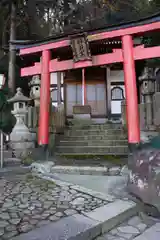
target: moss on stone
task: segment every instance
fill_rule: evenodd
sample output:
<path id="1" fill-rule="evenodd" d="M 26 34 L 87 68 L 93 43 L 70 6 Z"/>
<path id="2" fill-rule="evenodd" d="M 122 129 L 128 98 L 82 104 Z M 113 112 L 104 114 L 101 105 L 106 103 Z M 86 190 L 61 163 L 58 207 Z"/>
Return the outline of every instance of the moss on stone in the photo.
<path id="1" fill-rule="evenodd" d="M 66 159 L 66 163 L 67 161 L 75 163 L 74 162 L 74 161 L 79 160 L 91 160 L 91 159 L 96 161 L 103 162 L 107 162 L 117 165 L 122 165 L 126 164 L 127 160 L 126 156 L 122 156 L 110 155 L 97 155 L 93 154 L 92 156 L 92 154 L 80 155 L 69 155 L 66 154 L 62 156 Z"/>
<path id="2" fill-rule="evenodd" d="M 30 157 L 25 157 L 27 158 L 23 158 L 21 161 L 22 164 L 26 166 L 32 165 L 31 164 L 35 161 Z"/>
<path id="3" fill-rule="evenodd" d="M 48 188 L 54 187 L 56 186 L 54 182 L 52 181 L 46 180 L 39 177 L 31 174 L 30 172 L 29 175 L 28 173 L 25 179 L 26 182 L 31 183 L 36 187 L 40 187 L 41 191 L 48 191 Z"/>
<path id="4" fill-rule="evenodd" d="M 21 163 L 26 166 L 27 166 L 31 165 L 34 161 L 34 160 L 33 156 L 32 151 L 24 151 L 21 155 Z"/>

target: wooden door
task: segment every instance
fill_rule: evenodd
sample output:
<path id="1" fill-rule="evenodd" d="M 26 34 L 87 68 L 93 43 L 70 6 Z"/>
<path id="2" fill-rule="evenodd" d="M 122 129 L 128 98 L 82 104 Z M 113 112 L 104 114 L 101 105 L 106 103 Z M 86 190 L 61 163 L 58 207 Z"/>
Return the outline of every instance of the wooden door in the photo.
<path id="1" fill-rule="evenodd" d="M 101 82 L 102 83 L 91 82 L 93 83 L 86 83 L 86 94 L 87 100 L 86 104 L 90 105 L 92 110 L 92 116 L 99 117 L 106 117 L 107 113 L 106 94 L 106 87 L 105 83 Z M 67 83 L 66 86 L 66 112 L 67 116 L 72 116 L 73 114 L 73 106 L 76 105 L 81 105 L 82 103 L 82 84 L 80 83 Z"/>
<path id="2" fill-rule="evenodd" d="M 92 116 L 103 117 L 107 115 L 107 111 L 106 96 L 106 87 L 105 83 L 101 82 L 103 83 L 94 83 L 86 84 L 87 98 L 87 104 L 91 106 L 92 112 Z"/>
<path id="3" fill-rule="evenodd" d="M 78 104 L 82 104 L 82 85 L 80 83 L 70 84 L 72 83 L 67 83 L 66 88 L 66 115 L 68 116 L 72 116 L 73 114 L 73 106 L 77 104 L 78 106 Z"/>

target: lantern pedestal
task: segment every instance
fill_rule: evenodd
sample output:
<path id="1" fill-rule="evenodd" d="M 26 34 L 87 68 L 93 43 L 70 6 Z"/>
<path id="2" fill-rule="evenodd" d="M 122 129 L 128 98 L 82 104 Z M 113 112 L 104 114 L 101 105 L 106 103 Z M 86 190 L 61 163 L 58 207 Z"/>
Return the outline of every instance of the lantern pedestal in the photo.
<path id="1" fill-rule="evenodd" d="M 39 75 L 36 75 L 32 77 L 32 80 L 29 84 L 30 88 L 31 86 L 30 93 L 30 97 L 33 101 L 34 99 L 34 105 L 35 107 L 39 107 L 40 105 L 40 80 Z"/>
<path id="2" fill-rule="evenodd" d="M 145 106 L 145 126 L 146 130 L 153 131 L 155 130 L 153 119 L 154 119 L 153 112 L 153 96 L 155 92 L 155 77 L 154 70 L 153 68 L 145 67 L 144 70 L 143 74 L 139 77 L 139 79 L 141 86 L 141 93 L 143 97 L 143 99 Z"/>
<path id="3" fill-rule="evenodd" d="M 16 123 L 10 135 L 10 147 L 14 150 L 16 158 L 17 157 L 25 157 L 31 149 L 33 149 L 35 146 L 32 135 L 27 127 L 24 122 L 25 117 L 27 112 L 26 101 L 27 103 L 30 99 L 24 96 L 22 93 L 20 88 L 18 88 L 15 96 L 9 100 L 8 101 L 8 102 L 13 103 L 13 109 L 12 113 L 15 117 L 16 119 Z"/>
<path id="4" fill-rule="evenodd" d="M 16 124 L 13 129 L 10 135 L 10 147 L 14 150 L 16 157 L 21 157 L 22 155 L 26 155 L 28 150 L 34 148 L 35 146 L 34 142 L 33 141 L 32 133 L 29 132 L 29 130 L 24 123 L 22 117 L 22 115 L 15 115 L 16 119 Z"/>

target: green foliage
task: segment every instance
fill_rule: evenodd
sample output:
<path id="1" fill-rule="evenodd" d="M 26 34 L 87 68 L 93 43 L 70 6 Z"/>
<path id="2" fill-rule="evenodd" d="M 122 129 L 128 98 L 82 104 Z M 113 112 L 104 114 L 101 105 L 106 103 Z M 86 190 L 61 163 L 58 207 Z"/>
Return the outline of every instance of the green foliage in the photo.
<path id="1" fill-rule="evenodd" d="M 147 66 L 155 68 L 158 67 L 160 67 L 160 58 L 156 58 L 154 59 L 150 59 L 146 60 L 146 62 Z"/>
<path id="2" fill-rule="evenodd" d="M 74 30 L 73 28 L 77 28 L 82 29 L 85 23 L 91 27 L 93 21 L 93 27 L 104 26 L 109 23 L 113 24 L 121 21 L 130 20 L 134 20 L 148 15 L 160 11 L 160 5 L 159 1 L 155 0 L 150 1 L 146 0 L 115 0 L 78 0 L 80 1 L 72 0 L 51 0 L 53 1 L 29 0 L 26 1 L 22 0 L 16 0 L 15 2 L 17 6 L 17 22 L 16 26 L 17 30 L 17 39 L 31 39 L 35 40 L 55 34 L 63 32 L 67 29 Z M 0 29 L 0 42 L 4 44 L 8 44 L 10 27 L 10 7 L 11 1 L 3 0 L 6 3 L 2 5 L 0 4 L 1 15 L 0 16 L 0 25 L 2 26 Z"/>
<path id="3" fill-rule="evenodd" d="M 73 163 L 77 160 L 87 160 L 85 161 L 90 160 L 97 161 L 97 159 L 99 163 L 107 162 L 110 163 L 117 165 L 123 165 L 125 164 L 127 160 L 126 161 L 126 157 L 114 155 L 100 155 L 96 154 L 98 155 L 93 154 L 92 156 L 92 154 L 80 155 L 72 154 L 74 155 L 65 154 L 65 155 L 63 154 L 64 159 L 65 157 L 66 163 L 67 164 L 75 164 Z"/>
<path id="4" fill-rule="evenodd" d="M 13 126 L 14 126 L 16 121 L 14 116 L 11 113 L 12 106 L 11 105 L 7 103 L 7 90 L 5 93 L 5 90 L 1 90 L 0 93 L 0 129 L 5 132 L 8 133 L 10 133 L 12 130 Z"/>
<path id="5" fill-rule="evenodd" d="M 21 161 L 21 163 L 25 166 L 29 166 L 35 161 L 30 157 L 25 157 L 27 158 L 23 158 Z"/>
<path id="6" fill-rule="evenodd" d="M 34 161 L 32 154 L 32 152 L 30 151 L 28 152 L 23 155 L 22 155 L 21 159 L 21 163 L 26 166 L 27 166 L 31 165 Z"/>

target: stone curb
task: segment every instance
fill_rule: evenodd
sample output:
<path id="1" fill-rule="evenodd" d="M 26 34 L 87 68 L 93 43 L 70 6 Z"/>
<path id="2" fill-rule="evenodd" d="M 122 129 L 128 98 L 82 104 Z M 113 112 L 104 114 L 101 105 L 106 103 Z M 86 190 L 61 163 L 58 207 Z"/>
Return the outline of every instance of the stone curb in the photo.
<path id="1" fill-rule="evenodd" d="M 102 167 L 94 166 L 67 166 L 55 165 L 54 162 L 48 161 L 49 162 L 37 163 L 39 162 L 31 164 L 30 169 L 31 167 L 32 172 L 45 174 L 48 173 L 57 173 L 74 174 L 93 175 L 106 175 L 110 176 L 125 175 L 129 175 L 129 171 L 127 166 L 120 167 L 118 166 L 111 167 L 101 166 Z"/>
<path id="2" fill-rule="evenodd" d="M 72 188 L 70 189 L 76 190 L 82 193 L 84 193 L 97 198 L 101 200 L 111 202 L 115 201 L 116 198 L 115 197 L 108 194 L 104 194 L 100 192 L 94 191 L 90 189 L 83 187 L 79 185 L 77 185 L 67 182 L 62 181 L 58 179 L 58 174 L 57 177 L 54 173 L 54 175 L 52 174 L 47 173 L 43 174 L 34 174 L 44 179 L 52 181 L 59 186 L 64 187 L 66 186 Z"/>
<path id="3" fill-rule="evenodd" d="M 104 167 L 87 166 L 65 166 L 57 165 L 51 168 L 51 170 L 52 173 L 59 173 L 72 174 L 89 175 L 103 175 L 112 176 L 121 175 L 121 169 L 122 171 L 123 167 L 110 167 L 102 166 Z"/>
<path id="4" fill-rule="evenodd" d="M 94 220 L 98 221 L 102 223 L 101 227 L 103 228 L 101 230 L 102 234 L 103 234 L 109 231 L 121 223 L 133 216 L 137 213 L 139 208 L 138 207 L 135 202 L 130 201 L 126 201 L 120 200 L 119 199 L 112 203 L 110 203 L 108 204 L 98 208 L 88 213 L 83 213 L 84 215 Z"/>
<path id="5" fill-rule="evenodd" d="M 100 192 L 94 191 L 90 189 L 83 187 L 79 185 L 72 185 L 70 188 L 74 190 L 76 190 L 83 193 L 90 195 L 101 200 L 105 201 L 112 202 L 116 199 L 115 197 L 108 194 L 105 194 Z"/>
<path id="6" fill-rule="evenodd" d="M 58 222 L 49 224 L 40 228 L 35 229 L 27 233 L 11 239 L 12 240 L 70 240 L 92 240 L 99 236 L 105 232 L 110 230 L 123 221 L 126 220 L 138 211 L 138 209 L 135 203 L 131 201 L 127 202 L 120 200 L 118 200 L 113 203 L 108 204 L 102 207 L 96 209 L 88 213 L 84 213 L 84 215 L 76 214 L 72 216 L 67 217 L 60 220 Z"/>

